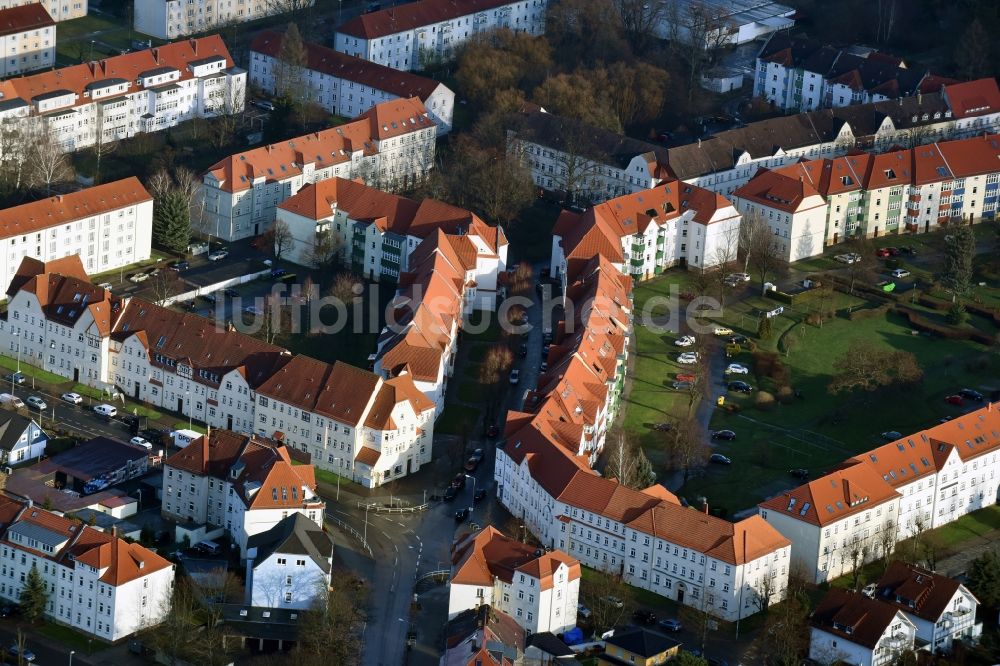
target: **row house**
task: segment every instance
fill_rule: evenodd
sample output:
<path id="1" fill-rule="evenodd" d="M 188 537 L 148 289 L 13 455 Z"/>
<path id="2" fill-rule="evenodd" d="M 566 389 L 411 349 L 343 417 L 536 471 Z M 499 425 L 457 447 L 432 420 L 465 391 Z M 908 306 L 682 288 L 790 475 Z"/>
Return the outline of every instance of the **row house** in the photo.
<path id="1" fill-rule="evenodd" d="M 997 406 L 992 404 L 846 460 L 843 468 L 759 504 L 759 514 L 792 541 L 793 560 L 804 568 L 802 572 L 820 582 L 851 572 L 863 562 L 886 555 L 897 542 L 954 521 L 971 512 L 997 503 L 1000 492 L 1000 479 L 997 475 L 1000 451 L 1000 418 Z"/>
<path id="2" fill-rule="evenodd" d="M 280 438 L 296 449 L 310 453 L 316 465 L 371 486 L 413 471 L 430 461 L 434 406 L 416 387 L 413 376 L 401 371 L 392 380 L 341 364 L 334 366 L 290 354 L 286 350 L 197 315 L 175 311 L 138 298 L 124 299 L 90 283 L 78 256 L 44 263 L 27 257 L 10 285 L 8 310 L 0 322 L 0 347 L 10 356 L 76 382 L 127 395 L 132 399 L 173 411 L 213 427 Z M 340 412 L 342 386 L 352 386 L 352 398 L 361 401 L 356 412 Z M 369 387 L 363 396 L 357 389 L 362 386 Z"/>
<path id="3" fill-rule="evenodd" d="M 941 85 L 939 91 L 880 102 L 805 112 L 753 122 L 741 127 L 717 133 L 703 140 L 666 149 L 667 159 L 664 163 L 673 177 L 727 196 L 746 183 L 762 168 L 773 169 L 789 165 L 804 159 L 833 158 L 857 151 L 881 153 L 902 148 L 912 148 L 931 142 L 969 137 L 986 132 L 997 132 L 1000 127 L 1000 92 L 994 79 L 990 78 L 961 83 Z"/>
<path id="4" fill-rule="evenodd" d="M 996 219 L 1000 181 L 1000 137 L 994 133 L 981 136 L 925 145 L 881 154 L 859 153 L 843 157 L 804 161 L 774 170 L 763 170 L 733 194 L 734 203 L 743 215 L 757 215 L 767 219 L 784 250 L 785 260 L 792 261 L 822 253 L 823 247 L 850 238 L 927 232 L 949 224 L 969 223 Z"/>
<path id="5" fill-rule="evenodd" d="M 710 268 L 735 260 L 739 237 L 740 213 L 727 199 L 711 191 L 675 180 L 669 180 L 643 191 L 618 197 L 596 205 L 581 213 L 569 210 L 562 211 L 553 230 L 550 270 L 552 276 L 565 276 L 567 261 L 574 258 L 586 258 L 597 252 L 635 280 L 649 279 L 676 265 L 697 269 Z"/>
<path id="6" fill-rule="evenodd" d="M 278 205 L 276 217 L 284 222 L 291 232 L 292 240 L 285 256 L 299 264 L 310 265 L 315 256 L 317 238 L 327 237 L 343 265 L 373 281 L 398 283 L 401 274 L 410 270 L 412 256 L 420 243 L 441 231 L 445 232 L 450 247 L 474 260 L 474 303 L 477 308 L 494 310 L 498 301 L 500 276 L 506 270 L 508 243 L 502 228 L 488 226 L 479 217 L 467 210 L 433 199 L 414 200 L 378 190 L 361 182 L 340 178 L 334 178 L 307 185 L 295 195 Z"/>
<path id="7" fill-rule="evenodd" d="M 6 77 L 19 75 L 26 72 L 52 67 L 55 63 L 56 27 L 55 22 L 42 3 L 32 3 L 24 5 L 0 8 L 0 64 L 0 76 Z"/>
<path id="8" fill-rule="evenodd" d="M 435 404 L 420 391 L 409 374 L 402 374 L 391 379 L 339 362 L 333 365 L 298 355 L 271 375 L 256 391 L 256 433 L 281 439 L 289 446 L 310 453 L 315 464 L 370 488 L 415 472 L 431 461 Z"/>
<path id="9" fill-rule="evenodd" d="M 575 456 L 551 438 L 551 430 L 559 427 L 515 412 L 509 420 L 502 445 L 498 445 L 495 473 L 499 501 L 547 547 L 562 550 L 587 566 L 622 576 L 625 582 L 730 621 L 753 614 L 763 606 L 765 598 L 772 602 L 785 598 L 790 563 L 789 542 L 757 515 L 734 523 L 680 505 L 679 500 L 659 485 L 639 492 L 594 473 L 586 456 Z"/>
<path id="10" fill-rule="evenodd" d="M 259 0 L 188 0 L 140 0 L 135 3 L 133 26 L 136 31 L 163 40 L 172 40 L 189 35 L 222 29 L 235 24 L 261 19 L 265 17 L 308 7 L 314 4 L 313 0 L 286 4 Z"/>
<path id="11" fill-rule="evenodd" d="M 225 430 L 211 431 L 166 458 L 163 464 L 163 496 L 160 513 L 171 521 L 200 523 L 224 528 L 243 557 L 247 555 L 248 539 L 270 530 L 288 516 L 299 513 L 316 525 L 323 527 L 325 504 L 316 493 L 315 469 L 312 465 L 292 463 L 287 449 L 281 442 Z"/>
<path id="12" fill-rule="evenodd" d="M 332 537 L 318 525 L 299 511 L 282 519 L 271 529 L 251 536 L 248 541 L 246 569 L 246 603 L 252 607 L 309 610 L 324 607 L 328 600 L 332 582 L 334 543 Z"/>
<path id="13" fill-rule="evenodd" d="M 824 666 L 843 663 L 854 664 L 858 666 L 887 666 L 894 663 L 915 649 L 916 628 L 903 611 L 854 591 L 831 588 L 820 602 L 809 618 L 810 630 L 809 659 Z"/>
<path id="14" fill-rule="evenodd" d="M 547 10 L 547 0 L 420 0 L 360 15 L 338 26 L 333 45 L 337 51 L 402 71 L 422 70 L 433 64 L 451 59 L 460 46 L 475 35 L 499 29 L 536 35 L 544 34 L 545 15 Z"/>
<path id="15" fill-rule="evenodd" d="M 204 203 L 205 229 L 212 231 L 214 236 L 232 241 L 257 235 L 265 231 L 275 219 L 276 207 L 308 184 L 332 178 L 361 178 L 370 185 L 387 188 L 406 187 L 420 181 L 433 165 L 437 127 L 418 98 L 406 98 L 378 104 L 348 123 L 303 136 L 232 155 L 216 163 L 203 174 L 201 193 Z"/>
<path id="16" fill-rule="evenodd" d="M 530 635 L 544 632 L 561 633 L 576 626 L 581 570 L 579 561 L 561 550 L 546 551 L 505 536 L 490 525 L 481 530 L 460 536 L 452 546 L 449 591 L 448 619 L 452 620 L 461 613 L 487 605 L 498 612 L 507 614 Z"/>
<path id="17" fill-rule="evenodd" d="M 433 79 L 373 62 L 310 42 L 305 43 L 306 63 L 292 74 L 285 74 L 289 67 L 281 62 L 282 33 L 264 31 L 256 36 L 251 44 L 249 75 L 252 84 L 269 94 L 276 95 L 279 87 L 287 87 L 288 83 L 278 80 L 283 76 L 293 76 L 300 98 L 317 105 L 332 114 L 348 117 L 353 117 L 382 102 L 413 97 L 420 99 L 431 118 L 437 125 L 439 136 L 451 131 L 454 106 L 454 92 L 442 83 Z"/>
<path id="18" fill-rule="evenodd" d="M 102 273 L 150 259 L 153 199 L 136 177 L 124 179 L 0 210 L 0 281 L 8 286 L 26 257 L 43 263 L 78 255 L 88 273 Z"/>
<path id="19" fill-rule="evenodd" d="M 246 71 L 236 67 L 220 36 L 212 35 L 53 70 L 0 82 L 0 93 L 4 102 L 0 111 L 0 121 L 26 122 L 39 120 L 60 146 L 68 152 L 131 137 L 141 133 L 161 131 L 195 118 L 209 118 L 243 112 L 246 87 Z"/>
<path id="20" fill-rule="evenodd" d="M 84 0 L 42 0 L 41 3 L 46 12 L 53 21 L 58 22 L 82 17 L 87 15 L 89 3 Z M 36 0 L 0 0 L 0 11 L 37 4 Z M 55 36 L 55 28 L 52 32 L 53 44 Z"/>
<path id="21" fill-rule="evenodd" d="M 111 643 L 160 623 L 169 613 L 175 573 L 174 566 L 153 551 L 77 521 L 34 506 L 29 499 L 25 504 L 3 496 L 0 504 L 0 597 L 11 604 L 19 602 L 27 577 L 33 568 L 40 575 L 48 595 L 44 615 L 50 621 L 65 625 L 82 633 Z"/>
<path id="22" fill-rule="evenodd" d="M 938 90 L 942 84 L 953 81 L 932 75 L 924 68 L 909 66 L 899 58 L 862 47 L 836 48 L 808 40 L 791 37 L 786 31 L 772 34 L 756 56 L 753 96 L 764 98 L 783 111 L 803 111 L 876 102 Z"/>
<path id="23" fill-rule="evenodd" d="M 378 337 L 376 351 L 368 357 L 375 373 L 387 379 L 409 374 L 417 388 L 434 403 L 437 417 L 442 413 L 448 382 L 454 372 L 458 335 L 464 320 L 474 310 L 476 257 L 473 252 L 458 250 L 469 240 L 460 236 L 450 236 L 439 230 L 419 244 L 411 256 L 411 270 L 401 276 L 397 293 L 387 310 L 387 324 Z"/>
<path id="24" fill-rule="evenodd" d="M 665 148 L 631 138 L 569 118 L 538 110 L 512 116 L 507 129 L 508 149 L 530 173 L 533 183 L 540 189 L 577 203 L 595 203 L 655 187 L 670 176 L 666 168 L 667 152 Z"/>

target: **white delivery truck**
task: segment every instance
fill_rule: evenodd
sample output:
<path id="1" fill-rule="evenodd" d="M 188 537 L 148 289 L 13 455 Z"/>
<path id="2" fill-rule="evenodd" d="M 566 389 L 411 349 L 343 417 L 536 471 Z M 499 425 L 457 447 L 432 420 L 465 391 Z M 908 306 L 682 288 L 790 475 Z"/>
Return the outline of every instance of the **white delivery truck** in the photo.
<path id="1" fill-rule="evenodd" d="M 178 448 L 184 448 L 190 444 L 195 440 L 202 437 L 202 433 L 193 430 L 183 429 L 171 431 L 171 436 L 174 446 Z"/>

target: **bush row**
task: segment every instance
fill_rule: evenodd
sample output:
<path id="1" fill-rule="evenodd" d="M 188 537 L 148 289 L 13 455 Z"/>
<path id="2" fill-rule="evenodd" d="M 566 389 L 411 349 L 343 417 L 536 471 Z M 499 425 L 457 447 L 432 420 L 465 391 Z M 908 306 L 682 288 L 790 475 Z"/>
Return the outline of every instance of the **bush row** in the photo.
<path id="1" fill-rule="evenodd" d="M 945 325 L 934 322 L 907 308 L 898 308 L 897 311 L 905 317 L 914 329 L 933 333 L 950 340 L 971 340 L 987 346 L 996 345 L 996 340 L 993 336 L 979 331 Z"/>

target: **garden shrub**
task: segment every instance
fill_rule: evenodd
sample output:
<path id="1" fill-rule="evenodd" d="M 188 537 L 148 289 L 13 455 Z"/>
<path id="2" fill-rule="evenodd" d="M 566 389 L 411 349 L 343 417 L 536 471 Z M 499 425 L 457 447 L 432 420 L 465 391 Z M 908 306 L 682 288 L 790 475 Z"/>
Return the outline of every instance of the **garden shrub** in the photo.
<path id="1" fill-rule="evenodd" d="M 788 404 L 794 400 L 794 390 L 789 385 L 785 384 L 785 385 L 780 386 L 776 392 L 776 396 L 779 402 L 783 404 Z"/>
<path id="2" fill-rule="evenodd" d="M 755 405 L 759 410 L 766 411 L 771 409 L 775 403 L 775 399 L 774 395 L 766 391 L 760 391 L 757 393 Z"/>

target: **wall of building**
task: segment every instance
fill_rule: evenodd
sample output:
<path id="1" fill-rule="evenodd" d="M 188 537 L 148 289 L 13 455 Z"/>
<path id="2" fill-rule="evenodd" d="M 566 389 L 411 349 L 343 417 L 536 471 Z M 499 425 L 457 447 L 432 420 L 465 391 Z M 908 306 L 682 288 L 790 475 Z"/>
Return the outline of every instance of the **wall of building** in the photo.
<path id="1" fill-rule="evenodd" d="M 302 554 L 274 552 L 264 561 L 254 563 L 251 578 L 251 605 L 255 606 L 286 609 L 308 610 L 316 607 L 317 603 L 325 603 L 328 593 L 330 578 L 311 557 Z"/>

